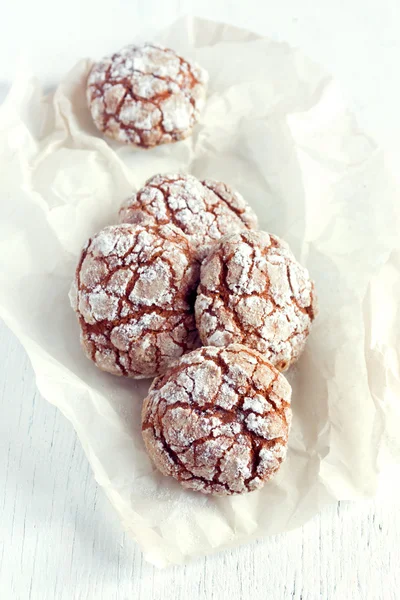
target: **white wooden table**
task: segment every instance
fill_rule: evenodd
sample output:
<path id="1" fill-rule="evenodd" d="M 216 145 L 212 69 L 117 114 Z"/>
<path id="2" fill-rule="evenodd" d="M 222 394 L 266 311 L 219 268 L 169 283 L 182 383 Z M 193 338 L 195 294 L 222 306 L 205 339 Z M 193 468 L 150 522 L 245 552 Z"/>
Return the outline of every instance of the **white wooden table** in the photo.
<path id="1" fill-rule="evenodd" d="M 21 346 L 4 325 L 0 324 L 0 600 L 125 600 L 238 599 L 267 600 L 396 600 L 400 599 L 400 499 L 383 492 L 375 501 L 329 507 L 301 529 L 194 562 L 190 565 L 160 571 L 145 563 L 138 548 L 121 530 L 117 517 L 94 481 L 87 461 L 70 424 L 37 393 L 31 366 Z M 217 0 L 173 0 L 168 2 L 145 0 L 117 2 L 69 0 L 68 8 L 47 0 L 31 3 L 25 0 L 1 8 L 4 32 L 0 38 L 0 94 L 11 78 L 19 46 L 27 46 L 39 76 L 50 84 L 81 55 L 95 54 L 99 37 L 107 35 L 107 28 L 120 26 L 123 40 L 151 22 L 160 26 L 187 12 L 236 24 L 297 44 L 341 79 L 363 123 L 391 150 L 400 137 L 400 84 L 398 79 L 400 12 L 399 0 L 351 0 L 343 1 L 286 0 L 279 3 L 251 0 L 229 3 Z"/>

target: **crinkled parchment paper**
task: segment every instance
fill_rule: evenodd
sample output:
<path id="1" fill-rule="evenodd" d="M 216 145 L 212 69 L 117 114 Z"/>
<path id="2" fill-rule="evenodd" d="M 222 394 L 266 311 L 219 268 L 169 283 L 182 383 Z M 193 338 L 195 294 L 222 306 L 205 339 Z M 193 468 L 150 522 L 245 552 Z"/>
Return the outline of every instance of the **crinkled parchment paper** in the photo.
<path id="1" fill-rule="evenodd" d="M 316 513 L 324 503 L 370 495 L 375 491 L 383 455 L 399 458 L 400 449 L 395 437 L 400 425 L 400 381 L 399 377 L 400 321 L 400 253 L 396 246 L 398 192 L 391 183 L 382 153 L 374 142 L 360 130 L 345 105 L 338 85 L 291 47 L 228 26 L 199 20 L 181 20 L 157 36 L 159 41 L 200 62 L 211 73 L 207 106 L 190 140 L 146 151 L 112 144 L 102 138 L 91 123 L 84 92 L 90 60 L 79 62 L 59 85 L 53 96 L 44 96 L 35 78 L 21 74 L 0 111 L 1 180 L 0 265 L 0 314 L 22 342 L 31 359 L 41 394 L 62 411 L 74 425 L 97 479 L 149 561 L 161 566 L 244 542 L 252 538 L 294 528 Z M 149 385 L 101 373 L 84 356 L 79 345 L 78 326 L 67 297 L 79 250 L 87 238 L 105 225 L 115 222 L 120 201 L 153 174 L 170 171 L 188 171 L 201 178 L 212 177 L 229 182 L 247 198 L 259 215 L 262 228 L 284 237 L 316 281 L 321 311 L 301 361 L 288 373 L 293 387 L 294 419 L 287 461 L 275 479 L 262 490 L 242 497 L 212 498 L 183 490 L 176 482 L 155 472 L 144 451 L 140 430 L 140 407 Z"/>

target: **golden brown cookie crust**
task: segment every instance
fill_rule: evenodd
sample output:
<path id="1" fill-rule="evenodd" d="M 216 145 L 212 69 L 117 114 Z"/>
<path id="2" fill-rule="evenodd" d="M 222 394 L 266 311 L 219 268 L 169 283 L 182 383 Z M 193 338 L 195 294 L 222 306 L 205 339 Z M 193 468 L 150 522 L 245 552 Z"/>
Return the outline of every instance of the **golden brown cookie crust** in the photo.
<path id="1" fill-rule="evenodd" d="M 183 59 L 172 50 L 155 44 L 147 43 L 141 46 L 130 45 L 94 64 L 90 72 L 87 83 L 87 99 L 94 123 L 100 131 L 119 142 L 144 147 L 150 147 L 183 139 L 190 135 L 193 127 L 197 121 L 205 101 L 208 76 L 205 70 L 195 63 Z"/>
<path id="2" fill-rule="evenodd" d="M 192 303 L 198 279 L 199 267 L 192 248 L 184 235 L 175 226 L 140 226 L 123 224 L 105 228 L 92 238 L 83 249 L 70 295 L 72 305 L 77 314 L 81 329 L 81 340 L 85 353 L 101 369 L 114 374 L 137 378 L 151 377 L 163 373 L 171 362 L 197 345 L 197 333 L 195 327 Z"/>
<path id="3" fill-rule="evenodd" d="M 195 306 L 196 322 L 202 342 L 206 345 L 223 346 L 232 343 L 242 343 L 263 353 L 266 358 L 280 370 L 285 370 L 298 358 L 303 349 L 316 313 L 316 298 L 314 286 L 306 269 L 297 262 L 286 243 L 277 237 L 261 231 L 248 231 L 225 236 L 202 263 L 199 289 Z"/>
<path id="4" fill-rule="evenodd" d="M 241 195 L 226 184 L 212 180 L 200 181 L 191 175 L 175 174 L 160 174 L 153 177 L 146 182 L 145 186 L 123 203 L 120 212 L 120 222 L 144 223 L 173 223 L 187 236 L 201 260 L 221 237 L 229 233 L 249 229 L 257 228 L 257 217 L 250 207 Z"/>
<path id="5" fill-rule="evenodd" d="M 142 432 L 147 451 L 156 466 L 163 474 L 173 476 L 186 488 L 208 494 L 225 495 L 242 493 L 258 489 L 276 473 L 285 457 L 291 417 L 291 388 L 285 377 L 258 352 L 236 343 L 225 348 L 205 347 L 192 351 L 174 363 L 166 373 L 155 380 L 143 405 L 142 416 Z"/>

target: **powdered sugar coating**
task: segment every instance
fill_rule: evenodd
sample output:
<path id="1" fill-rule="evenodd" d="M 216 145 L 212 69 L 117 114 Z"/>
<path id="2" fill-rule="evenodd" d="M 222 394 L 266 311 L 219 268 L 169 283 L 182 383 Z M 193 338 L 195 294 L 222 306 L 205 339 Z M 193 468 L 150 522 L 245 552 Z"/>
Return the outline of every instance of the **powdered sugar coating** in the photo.
<path id="1" fill-rule="evenodd" d="M 188 136 L 198 119 L 205 101 L 208 76 L 205 70 L 198 65 L 179 57 L 174 51 L 155 44 L 147 43 L 141 46 L 130 45 L 94 64 L 90 72 L 87 83 L 87 101 L 95 124 L 100 131 L 120 142 L 145 147 L 181 140 Z"/>
<path id="2" fill-rule="evenodd" d="M 277 237 L 261 231 L 248 231 L 227 236 L 217 245 L 202 264 L 200 282 L 195 307 L 196 321 L 202 343 L 209 345 L 221 346 L 233 343 L 242 343 L 261 352 L 274 365 L 280 370 L 285 370 L 298 358 L 303 349 L 317 310 L 314 285 L 309 276 L 308 271 L 297 262 L 286 243 Z"/>
<path id="3" fill-rule="evenodd" d="M 70 295 L 71 304 L 77 314 L 81 328 L 81 340 L 85 353 L 100 369 L 114 374 L 137 378 L 151 377 L 164 372 L 169 364 L 198 343 L 191 301 L 198 281 L 199 267 L 190 244 L 182 233 L 173 226 L 141 226 L 123 224 L 105 228 L 90 240 L 83 249 Z"/>
<path id="4" fill-rule="evenodd" d="M 120 210 L 120 221 L 134 223 L 172 223 L 181 229 L 188 237 L 198 254 L 199 258 L 203 258 L 214 244 L 223 236 L 229 233 L 257 227 L 257 217 L 241 195 L 225 183 L 208 180 L 201 182 L 192 175 L 174 174 L 157 175 L 148 180 L 143 188 L 124 202 Z"/>
<path id="5" fill-rule="evenodd" d="M 191 352 L 175 362 L 165 374 L 155 380 L 143 405 L 142 416 L 142 432 L 147 451 L 158 469 L 165 475 L 174 476 L 184 487 L 208 494 L 226 495 L 242 493 L 260 488 L 279 468 L 286 454 L 287 443 L 291 414 L 290 404 L 291 388 L 284 376 L 257 352 L 238 344 L 232 344 L 225 348 L 205 347 Z"/>

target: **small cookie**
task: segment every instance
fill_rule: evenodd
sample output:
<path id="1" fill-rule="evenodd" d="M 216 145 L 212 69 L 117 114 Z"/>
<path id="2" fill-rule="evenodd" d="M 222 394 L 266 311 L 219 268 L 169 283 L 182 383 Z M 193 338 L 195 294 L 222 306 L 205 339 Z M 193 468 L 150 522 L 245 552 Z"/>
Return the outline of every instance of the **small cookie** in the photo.
<path id="1" fill-rule="evenodd" d="M 141 226 L 125 224 L 107 227 L 89 240 L 82 252 L 70 294 L 71 304 L 77 315 L 81 329 L 81 343 L 86 354 L 101 369 L 113 374 L 137 378 L 147 378 L 163 373 L 171 362 L 197 345 L 197 334 L 194 321 L 192 300 L 198 280 L 199 266 L 195 259 L 193 250 L 185 236 L 175 226 Z"/>
<path id="2" fill-rule="evenodd" d="M 208 74 L 199 65 L 185 60 L 171 50 L 155 44 L 147 43 L 141 46 L 130 45 L 94 64 L 87 79 L 87 99 L 94 123 L 100 131 L 119 142 L 144 147 L 150 147 L 165 143 L 174 142 L 188 137 L 198 119 L 205 102 Z"/>
<path id="3" fill-rule="evenodd" d="M 258 489 L 278 470 L 285 456 L 291 417 L 291 388 L 285 377 L 258 352 L 234 343 L 226 348 L 204 347 L 190 353 L 175 362 L 165 374 L 154 381 L 142 408 L 142 433 L 147 451 L 158 469 L 165 475 L 173 476 L 186 488 L 209 494 L 224 495 L 237 494 Z"/>
<path id="4" fill-rule="evenodd" d="M 154 176 L 146 182 L 145 186 L 124 202 L 120 210 L 120 222 L 127 222 L 144 224 L 149 223 L 172 223 L 178 227 L 185 233 L 196 250 L 199 258 L 202 259 L 219 239 L 226 234 L 248 229 L 257 228 L 257 217 L 253 211 L 240 194 L 224 183 L 208 180 L 201 182 L 192 175 L 174 174 Z"/>
<path id="5" fill-rule="evenodd" d="M 242 343 L 261 352 L 274 365 L 280 370 L 286 370 L 299 356 L 303 349 L 316 313 L 316 298 L 314 286 L 306 269 L 297 262 L 287 244 L 277 237 L 261 231 L 248 231 L 227 236 L 217 245 L 202 264 L 199 289 L 195 305 L 196 322 L 202 342 L 206 345 L 222 346 L 232 343 Z"/>

